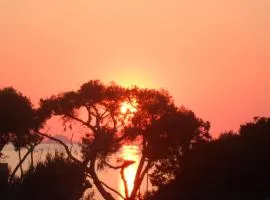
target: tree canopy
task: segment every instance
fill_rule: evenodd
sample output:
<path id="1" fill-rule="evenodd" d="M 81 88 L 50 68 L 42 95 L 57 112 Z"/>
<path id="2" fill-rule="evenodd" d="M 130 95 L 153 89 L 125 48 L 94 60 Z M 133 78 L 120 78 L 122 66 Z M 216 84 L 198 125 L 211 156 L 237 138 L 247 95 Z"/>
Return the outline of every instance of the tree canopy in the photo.
<path id="1" fill-rule="evenodd" d="M 270 166 L 269 157 L 270 150 L 269 146 L 270 136 L 270 118 L 259 117 L 254 119 L 254 121 L 241 125 L 239 133 L 229 132 L 222 134 L 219 138 L 190 151 L 184 160 L 183 169 L 181 173 L 177 176 L 176 180 L 161 188 L 151 199 L 165 199 L 163 198 L 174 199 L 192 200 L 201 199 L 222 199 L 226 200 L 233 199 L 266 199 L 270 197 L 270 175 L 269 170 Z"/>
<path id="2" fill-rule="evenodd" d="M 199 142 L 208 140 L 210 137 L 208 131 L 210 126 L 209 123 L 197 118 L 194 113 L 188 110 L 179 108 L 175 105 L 171 96 L 165 90 L 141 89 L 136 87 L 132 88 L 124 88 L 114 84 L 106 86 L 99 81 L 90 81 L 81 86 L 79 90 L 75 91 L 70 91 L 41 100 L 38 112 L 42 118 L 47 119 L 53 116 L 62 116 L 65 123 L 75 123 L 84 127 L 84 134 L 82 135 L 81 148 L 83 156 L 81 159 L 76 158 L 68 152 L 69 156 L 75 161 L 81 164 L 101 194 L 106 199 L 114 199 L 110 192 L 110 188 L 99 179 L 96 169 L 107 167 L 123 171 L 125 162 L 118 166 L 114 166 L 109 163 L 110 156 L 118 151 L 121 146 L 127 142 L 135 142 L 140 147 L 141 155 L 135 179 L 133 191 L 129 191 L 125 183 L 125 199 L 135 199 L 140 186 L 146 174 L 152 168 L 156 165 L 156 175 L 163 170 L 157 168 L 161 163 L 170 159 L 176 159 L 179 164 L 182 157 L 193 145 Z M 122 113 L 120 108 L 123 103 L 130 104 L 134 109 L 128 109 Z M 122 175 L 124 184 L 126 179 Z M 82 112 L 87 113 L 82 116 Z M 177 171 L 175 168 L 171 170 Z"/>
<path id="3" fill-rule="evenodd" d="M 18 148 L 25 145 L 30 142 L 37 141 L 40 139 L 33 133 L 38 130 L 42 126 L 42 122 L 39 120 L 35 110 L 29 98 L 28 98 L 21 93 L 17 91 L 11 87 L 7 87 L 9 88 L 4 88 L 0 90 L 0 152 L 7 143 L 11 142 Z"/>

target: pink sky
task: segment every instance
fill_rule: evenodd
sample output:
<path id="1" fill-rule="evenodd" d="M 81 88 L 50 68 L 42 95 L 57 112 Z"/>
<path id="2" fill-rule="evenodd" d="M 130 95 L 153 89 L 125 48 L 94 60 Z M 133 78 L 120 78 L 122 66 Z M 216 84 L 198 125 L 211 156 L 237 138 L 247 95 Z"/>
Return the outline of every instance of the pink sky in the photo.
<path id="1" fill-rule="evenodd" d="M 136 84 L 145 87 L 166 88 L 172 95 L 179 106 L 184 105 L 196 112 L 198 116 L 211 121 L 213 135 L 222 131 L 232 129 L 238 129 L 240 123 L 251 120 L 253 116 L 270 116 L 270 0 L 264 0 L 157 0 L 82 0 L 78 1 L 68 0 L 48 0 L 44 1 L 28 0 L 0 0 L 0 87 L 9 86 L 14 86 L 32 99 L 35 104 L 42 97 L 72 89 L 76 89 L 83 83 L 91 79 L 99 79 L 107 84 L 111 81 L 124 85 Z"/>

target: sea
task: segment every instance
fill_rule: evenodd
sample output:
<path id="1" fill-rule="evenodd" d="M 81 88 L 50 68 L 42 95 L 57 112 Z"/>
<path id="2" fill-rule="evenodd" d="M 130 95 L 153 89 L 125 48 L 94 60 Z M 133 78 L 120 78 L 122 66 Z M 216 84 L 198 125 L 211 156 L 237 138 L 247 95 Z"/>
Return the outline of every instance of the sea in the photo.
<path id="1" fill-rule="evenodd" d="M 135 159 L 136 163 L 132 166 L 132 165 L 125 170 L 125 174 L 127 178 L 128 184 L 130 190 L 132 188 L 133 180 L 137 168 L 139 157 L 138 149 L 134 148 L 134 146 L 125 146 L 122 151 L 117 154 L 111 159 L 114 164 L 117 160 L 126 159 Z M 105 169 L 105 170 L 98 172 L 99 178 L 104 182 L 124 195 L 124 189 L 121 177 L 119 171 L 112 169 Z M 43 161 L 48 153 L 54 154 L 55 151 L 61 152 L 65 152 L 64 148 L 60 144 L 54 143 L 41 143 L 35 148 L 34 155 L 34 164 Z M 14 147 L 10 144 L 9 144 L 4 147 L 2 152 L 4 156 L 0 160 L 1 163 L 8 163 L 9 167 L 11 171 L 15 168 L 19 161 L 18 152 L 14 151 Z M 80 149 L 80 145 L 76 144 L 71 145 L 68 146 L 71 147 L 73 155 L 79 158 L 81 156 Z M 30 164 L 30 155 L 23 164 L 23 169 L 27 169 Z M 146 180 L 144 180 L 140 190 L 143 194 L 146 190 Z M 99 193 L 96 189 L 94 189 L 95 193 L 95 199 L 99 200 L 103 199 Z M 22 157 L 26 153 L 26 149 L 22 149 L 21 152 Z M 18 170 L 17 175 L 20 176 L 20 170 Z M 117 199 L 121 199 L 119 196 L 119 198 L 115 195 L 114 195 Z"/>

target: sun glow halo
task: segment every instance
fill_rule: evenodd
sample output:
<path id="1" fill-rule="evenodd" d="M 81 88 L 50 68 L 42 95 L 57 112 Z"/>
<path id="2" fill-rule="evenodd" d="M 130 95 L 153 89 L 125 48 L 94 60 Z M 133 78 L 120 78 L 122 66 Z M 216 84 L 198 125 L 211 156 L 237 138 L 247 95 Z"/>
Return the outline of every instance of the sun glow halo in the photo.
<path id="1" fill-rule="evenodd" d="M 130 102 L 126 101 L 124 101 L 121 105 L 120 110 L 122 114 L 126 114 L 129 113 L 131 114 L 137 111 L 137 103 L 136 99 L 132 99 Z"/>

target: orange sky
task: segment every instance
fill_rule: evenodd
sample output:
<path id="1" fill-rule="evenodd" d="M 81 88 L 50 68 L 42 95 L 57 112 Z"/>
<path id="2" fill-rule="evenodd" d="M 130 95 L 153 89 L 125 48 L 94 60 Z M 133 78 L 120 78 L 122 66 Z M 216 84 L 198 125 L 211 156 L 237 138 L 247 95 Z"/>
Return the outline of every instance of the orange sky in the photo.
<path id="1" fill-rule="evenodd" d="M 169 90 L 174 97 L 178 105 L 184 105 L 193 110 L 201 117 L 212 122 L 212 133 L 216 134 L 226 129 L 237 129 L 239 125 L 257 115 L 270 116 L 270 0 L 134 0 L 82 0 L 78 1 L 70 0 L 48 0 L 44 1 L 28 0 L 0 0 L 0 87 L 12 85 L 31 97 L 36 104 L 38 98 L 71 89 L 76 89 L 83 83 L 91 79 L 99 79 L 106 83 L 113 81 L 125 85 L 136 84 L 146 87 L 164 88 Z"/>

